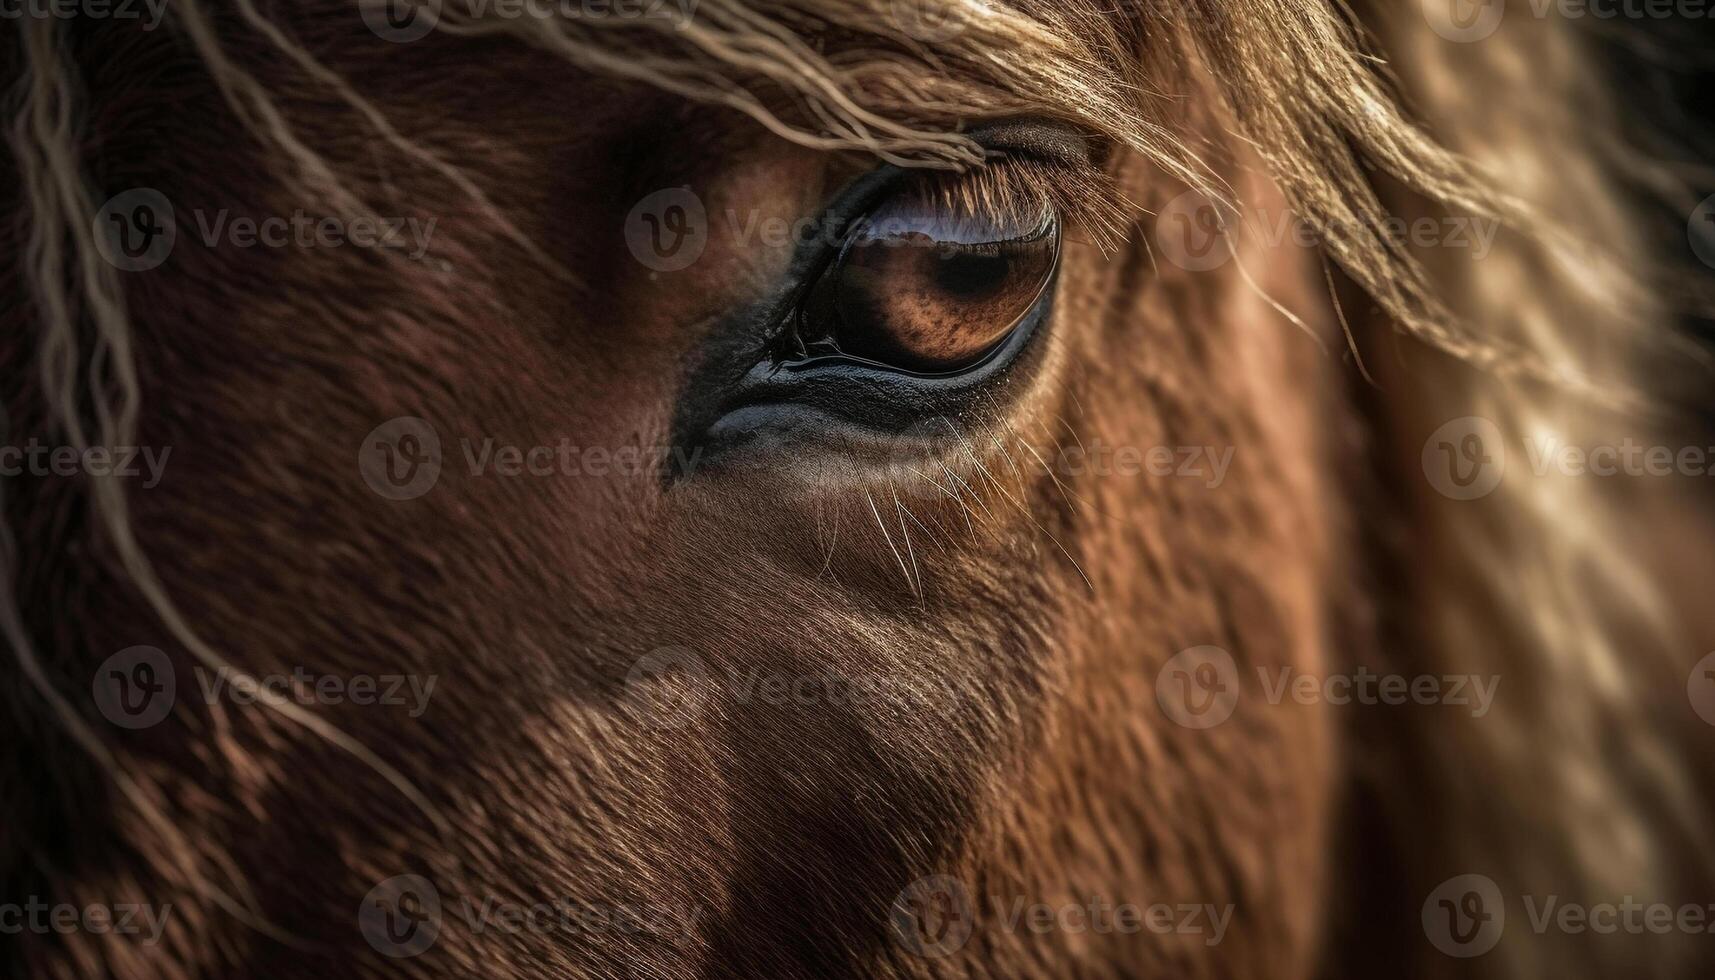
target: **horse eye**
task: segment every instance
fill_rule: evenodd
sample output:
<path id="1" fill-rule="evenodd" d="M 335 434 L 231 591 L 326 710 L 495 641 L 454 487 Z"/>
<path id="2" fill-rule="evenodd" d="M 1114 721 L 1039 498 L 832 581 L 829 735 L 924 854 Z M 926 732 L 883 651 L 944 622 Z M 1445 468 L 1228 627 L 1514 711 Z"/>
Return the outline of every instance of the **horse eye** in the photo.
<path id="1" fill-rule="evenodd" d="M 825 269 L 813 289 L 801 331 L 807 354 L 841 354 L 912 373 L 950 374 L 980 362 L 1010 335 L 1034 306 L 1054 274 L 1059 246 L 1058 222 L 1048 209 L 1021 220 L 960 213 L 921 198 L 891 202 L 870 213 L 846 240 L 837 258 Z"/>

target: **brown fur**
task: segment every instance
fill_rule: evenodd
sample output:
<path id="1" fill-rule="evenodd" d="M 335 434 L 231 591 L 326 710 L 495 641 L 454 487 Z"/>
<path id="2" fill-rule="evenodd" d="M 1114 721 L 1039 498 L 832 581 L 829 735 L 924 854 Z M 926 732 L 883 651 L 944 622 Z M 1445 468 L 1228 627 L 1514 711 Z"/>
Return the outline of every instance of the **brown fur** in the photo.
<path id="1" fill-rule="evenodd" d="M 65 413 L 40 263 L 5 263 L 8 438 L 55 437 L 134 390 L 138 444 L 174 447 L 164 483 L 124 495 L 136 549 L 126 548 L 90 480 L 6 480 L 20 651 L 4 665 L 0 894 L 173 905 L 161 946 L 87 933 L 17 936 L 0 963 L 25 976 L 1085 976 L 1260 977 L 1582 975 L 1704 976 L 1710 959 L 1682 936 L 1648 945 L 1516 935 L 1482 960 L 1445 959 L 1416 926 L 1422 897 L 1449 875 L 1486 870 L 1515 892 L 1713 902 L 1705 729 L 1684 704 L 1684 673 L 1711 635 L 1661 579 L 1694 579 L 1707 562 L 1652 546 L 1530 563 L 1509 553 L 1568 548 L 1509 499 L 1462 510 L 1424 486 L 1415 455 L 1436 424 L 1498 404 L 1582 419 L 1594 408 L 1548 385 L 1529 319 L 1418 309 L 1397 268 L 1316 249 L 1250 246 L 1217 272 L 1190 272 L 1151 254 L 1143 218 L 1107 253 L 1103 215 L 1157 213 L 1199 179 L 1262 213 L 1337 211 L 1344 202 L 1281 156 L 1287 121 L 1225 92 L 1240 67 L 1192 52 L 1145 75 L 1166 90 L 1161 120 L 1209 169 L 1198 175 L 1082 118 L 1103 175 L 1074 182 L 1087 219 L 1068 240 L 1041 368 L 1014 400 L 960 421 L 975 449 L 948 474 L 958 489 L 767 470 L 710 471 L 668 486 L 654 472 L 547 480 L 468 477 L 456 439 L 614 446 L 666 444 L 683 371 L 717 316 L 768 289 L 788 256 L 732 240 L 724 222 L 690 271 L 650 275 L 616 235 L 634 201 L 659 187 L 693 186 L 710 210 L 800 219 L 873 153 L 940 167 L 974 163 L 944 118 L 1007 117 L 1025 97 L 975 80 L 914 102 L 864 138 L 801 146 L 847 117 L 758 82 L 755 103 L 656 78 L 625 78 L 504 35 L 379 45 L 343 3 L 266 11 L 413 142 L 456 164 L 470 187 L 398 147 L 235 12 L 211 16 L 211 30 L 313 156 L 290 156 L 218 88 L 192 16 L 150 36 L 103 24 L 65 33 L 80 79 L 83 160 L 94 192 L 153 185 L 181 208 L 271 216 L 345 200 L 440 222 L 426 262 L 345 250 L 178 247 L 168 265 L 122 279 L 132 384 L 88 364 L 117 341 L 96 301 L 70 310 L 75 411 Z M 1210 731 L 1175 726 L 1156 707 L 1156 673 L 1177 651 L 1207 643 L 1230 650 L 1242 669 L 1498 671 L 1511 701 L 1491 719 L 1252 704 Z M 376 881 L 410 872 L 433 879 L 443 901 L 654 903 L 702 912 L 688 936 L 474 934 L 453 919 L 427 954 L 393 961 L 366 946 L 354 912 Z M 652 728 L 624 680 L 638 657 L 661 647 L 693 648 L 711 671 L 884 678 L 949 695 L 898 705 L 772 706 L 711 688 L 689 727 Z M 137 573 L 140 554 L 198 642 L 244 671 L 437 675 L 436 698 L 424 716 L 330 704 L 304 719 L 194 699 L 197 655 Z M 1003 931 L 988 898 L 1233 905 L 1227 938 Z M 89 676 L 112 652 L 143 643 L 169 652 L 181 702 L 167 722 L 135 733 L 107 726 L 88 700 Z M 370 428 L 404 414 L 432 421 L 449 463 L 432 493 L 398 504 L 367 491 L 352 459 Z M 919 958 L 888 934 L 890 906 L 911 881 L 956 875 L 982 903 L 985 926 L 954 957 Z M 1062 451 L 1093 439 L 1136 446 L 1235 446 L 1223 484 L 1066 471 Z M 1442 213 L 1449 174 L 1369 178 L 1392 209 Z M 1627 503 L 1649 536 L 1671 536 L 1694 511 L 1670 491 Z M 19 191 L 0 251 L 24 257 L 46 217 Z M 1516 230 L 1512 263 L 1552 262 L 1554 233 Z M 1455 307 L 1483 289 L 1430 264 L 1431 294 Z M 1634 573 L 1661 615 L 1639 614 L 1603 585 Z M 1149 22 L 1118 19 L 1102 30 L 1134 51 L 1153 43 Z M 59 692 L 109 756 L 93 755 L 42 689 Z M 1563 647 L 1542 639 L 1547 621 L 1595 604 Z M 878 100 L 903 83 L 875 69 L 843 80 Z M 1569 347 L 1654 346 L 1566 327 Z M 1641 651 L 1615 694 L 1600 665 L 1631 647 Z M 1342 315 L 1379 387 L 1346 362 Z M 7 45 L 5 78 L 26 74 L 20 45 Z M 1340 151 L 1294 129 L 1318 159 Z M 1506 595 L 1500 553 L 1521 578 Z"/>

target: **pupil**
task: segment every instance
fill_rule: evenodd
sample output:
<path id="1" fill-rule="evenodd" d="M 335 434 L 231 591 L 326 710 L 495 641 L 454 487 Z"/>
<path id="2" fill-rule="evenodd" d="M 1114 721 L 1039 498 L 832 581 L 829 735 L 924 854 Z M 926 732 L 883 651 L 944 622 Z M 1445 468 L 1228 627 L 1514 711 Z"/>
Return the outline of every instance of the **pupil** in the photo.
<path id="1" fill-rule="evenodd" d="M 962 252 L 947 255 L 937 265 L 934 275 L 935 285 L 948 295 L 959 298 L 976 298 L 993 292 L 1006 282 L 1011 264 L 1006 255 Z"/>

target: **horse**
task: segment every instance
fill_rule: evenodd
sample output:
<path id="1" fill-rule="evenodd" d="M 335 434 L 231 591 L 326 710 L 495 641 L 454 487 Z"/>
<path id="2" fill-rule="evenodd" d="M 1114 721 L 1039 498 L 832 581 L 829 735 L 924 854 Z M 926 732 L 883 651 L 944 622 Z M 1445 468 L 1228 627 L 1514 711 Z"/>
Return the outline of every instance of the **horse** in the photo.
<path id="1" fill-rule="evenodd" d="M 6 41 L 5 410 L 3 665 L 0 868 L 6 970 L 17 976 L 984 977 L 1706 976 L 1712 959 L 1692 928 L 1581 930 L 1544 908 L 1695 907 L 1715 888 L 1706 690 L 1708 515 L 1692 480 L 1601 478 L 1565 465 L 1561 447 L 1693 447 L 1700 356 L 1672 326 L 1685 262 L 1642 232 L 1635 198 L 1661 168 L 1615 149 L 1626 115 L 1579 23 L 1517 9 L 1313 0 L 838 0 L 173 2 L 26 13 Z"/>

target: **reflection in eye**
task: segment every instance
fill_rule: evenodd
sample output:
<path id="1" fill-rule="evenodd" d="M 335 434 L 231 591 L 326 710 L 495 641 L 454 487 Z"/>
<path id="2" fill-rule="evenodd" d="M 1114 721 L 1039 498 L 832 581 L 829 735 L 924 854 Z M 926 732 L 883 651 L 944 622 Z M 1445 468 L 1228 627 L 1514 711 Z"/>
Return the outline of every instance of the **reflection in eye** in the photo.
<path id="1" fill-rule="evenodd" d="M 809 354 L 837 353 L 916 373 L 951 373 L 979 362 L 1008 337 L 1034 305 L 1054 273 L 1059 243 L 1058 221 L 1046 204 L 1028 216 L 990 216 L 913 195 L 886 203 L 865 218 L 815 286 L 805 314 L 816 322 L 802 324 Z"/>

